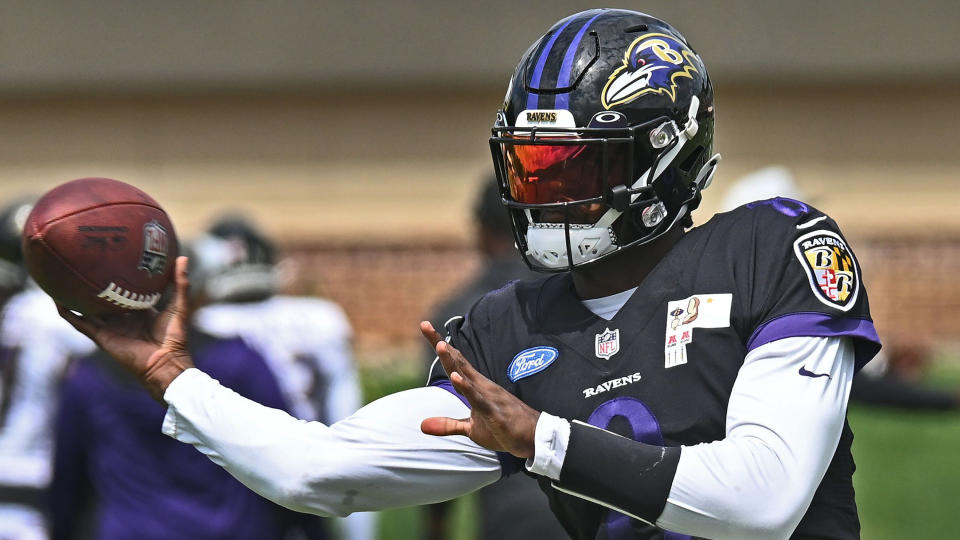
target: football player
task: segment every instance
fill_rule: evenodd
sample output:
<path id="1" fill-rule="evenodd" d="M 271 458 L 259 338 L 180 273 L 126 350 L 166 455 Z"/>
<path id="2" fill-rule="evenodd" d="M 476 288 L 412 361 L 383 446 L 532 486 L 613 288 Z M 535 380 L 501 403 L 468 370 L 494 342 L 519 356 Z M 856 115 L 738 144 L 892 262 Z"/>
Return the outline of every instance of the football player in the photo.
<path id="1" fill-rule="evenodd" d="M 273 243 L 248 219 L 238 215 L 226 215 L 218 219 L 201 235 L 191 243 L 190 271 L 192 278 L 191 294 L 200 307 L 194 315 L 194 323 L 199 330 L 220 338 L 240 337 L 263 356 L 277 379 L 293 417 L 331 424 L 355 412 L 361 405 L 361 393 L 353 359 L 351 326 L 340 306 L 328 300 L 277 294 L 281 279 Z M 356 513 L 333 525 L 349 540 L 365 540 L 375 537 L 375 514 Z"/>
<path id="2" fill-rule="evenodd" d="M 244 400 L 193 367 L 183 347 L 181 306 L 186 295 L 185 261 L 178 261 L 178 298 L 172 309 L 151 320 L 153 341 L 125 333 L 119 325 L 62 313 L 138 375 L 151 393 L 169 406 L 163 431 L 195 446 L 261 493 L 299 510 L 331 514 L 440 500 L 469 491 L 521 468 L 537 476 L 567 534 L 576 539 L 667 538 L 857 538 L 859 529 L 852 483 L 851 431 L 844 420 L 851 378 L 879 349 L 856 258 L 834 221 L 803 202 L 781 198 L 752 203 L 691 229 L 691 216 L 720 159 L 712 154 L 714 115 L 713 90 L 701 57 L 677 30 L 657 18 L 631 11 L 600 9 L 577 13 L 558 22 L 522 55 L 490 138 L 494 164 L 520 252 L 530 266 L 552 274 L 539 280 L 514 283 L 482 298 L 463 318 L 449 324 L 447 340 L 426 321 L 420 328 L 440 356 L 429 387 L 387 396 L 333 426 L 302 422 Z"/>
<path id="3" fill-rule="evenodd" d="M 14 540 L 41 540 L 49 537 L 44 515 L 47 506 L 46 495 L 52 477 L 53 425 L 58 385 L 70 358 L 90 352 L 95 345 L 56 316 L 56 308 L 51 299 L 29 281 L 22 261 L 21 232 L 36 198 L 28 197 L 11 201 L 0 210 L 0 372 L 0 538 Z"/>

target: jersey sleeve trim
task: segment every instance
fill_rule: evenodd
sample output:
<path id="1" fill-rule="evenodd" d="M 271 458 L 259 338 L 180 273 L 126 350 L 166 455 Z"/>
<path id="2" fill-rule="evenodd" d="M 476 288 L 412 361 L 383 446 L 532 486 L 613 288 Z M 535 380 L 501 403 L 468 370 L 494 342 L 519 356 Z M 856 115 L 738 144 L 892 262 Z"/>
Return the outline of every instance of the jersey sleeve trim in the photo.
<path id="1" fill-rule="evenodd" d="M 501 478 L 507 477 L 517 472 L 521 471 L 523 460 L 505 452 L 496 452 L 499 461 L 501 466 Z M 472 408 L 470 404 L 466 398 L 456 390 L 449 379 L 443 379 L 431 382 L 428 386 L 438 387 L 451 393 L 463 402 L 468 408 Z"/>
<path id="2" fill-rule="evenodd" d="M 881 347 L 880 339 L 872 321 L 868 319 L 843 317 L 836 317 L 816 312 L 798 312 L 784 315 L 770 320 L 758 326 L 747 342 L 748 352 L 768 343 L 790 337 L 822 337 L 845 336 L 855 338 L 855 372 L 859 370 L 875 356 Z"/>
<path id="3" fill-rule="evenodd" d="M 444 389 L 460 399 L 463 404 L 469 408 L 471 408 L 471 406 L 467 399 L 462 395 L 453 387 L 452 382 L 448 379 L 442 379 L 431 382 L 428 386 L 432 386 Z"/>

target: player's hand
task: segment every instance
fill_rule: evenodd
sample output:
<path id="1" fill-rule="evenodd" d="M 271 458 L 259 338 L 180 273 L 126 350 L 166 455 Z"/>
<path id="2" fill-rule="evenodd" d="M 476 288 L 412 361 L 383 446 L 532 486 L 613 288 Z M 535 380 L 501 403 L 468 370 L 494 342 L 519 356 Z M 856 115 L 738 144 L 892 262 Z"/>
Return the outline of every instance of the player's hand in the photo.
<path id="1" fill-rule="evenodd" d="M 78 315 L 58 305 L 58 309 L 62 317 L 131 372 L 143 383 L 154 398 L 162 402 L 163 395 L 170 382 L 186 369 L 194 366 L 193 362 L 187 351 L 188 297 L 187 258 L 180 256 L 175 263 L 175 294 L 173 299 L 162 313 L 153 309 L 140 313 L 96 317 Z"/>
<path id="2" fill-rule="evenodd" d="M 421 430 L 426 434 L 442 436 L 451 435 L 464 435 L 486 448 L 497 451 L 504 451 L 521 458 L 533 457 L 536 426 L 540 413 L 474 369 L 458 350 L 445 341 L 429 322 L 423 321 L 420 325 L 421 333 L 434 347 L 454 387 L 467 399 L 471 406 L 470 418 L 458 419 L 439 417 L 426 418 L 421 424 Z"/>

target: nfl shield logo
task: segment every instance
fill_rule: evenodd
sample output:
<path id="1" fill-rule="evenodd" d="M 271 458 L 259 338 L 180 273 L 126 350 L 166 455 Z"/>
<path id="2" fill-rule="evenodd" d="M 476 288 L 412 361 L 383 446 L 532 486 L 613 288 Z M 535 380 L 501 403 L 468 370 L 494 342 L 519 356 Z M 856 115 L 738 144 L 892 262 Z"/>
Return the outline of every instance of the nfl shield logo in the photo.
<path id="1" fill-rule="evenodd" d="M 598 358 L 608 359 L 617 353 L 620 347 L 619 340 L 619 329 L 611 330 L 607 327 L 604 332 L 595 336 L 595 353 Z"/>
<path id="2" fill-rule="evenodd" d="M 143 249 L 140 263 L 138 268 L 147 271 L 148 275 L 152 277 L 162 273 L 166 265 L 169 242 L 168 234 L 162 225 L 155 220 L 152 220 L 145 224 L 143 229 L 144 237 Z"/>

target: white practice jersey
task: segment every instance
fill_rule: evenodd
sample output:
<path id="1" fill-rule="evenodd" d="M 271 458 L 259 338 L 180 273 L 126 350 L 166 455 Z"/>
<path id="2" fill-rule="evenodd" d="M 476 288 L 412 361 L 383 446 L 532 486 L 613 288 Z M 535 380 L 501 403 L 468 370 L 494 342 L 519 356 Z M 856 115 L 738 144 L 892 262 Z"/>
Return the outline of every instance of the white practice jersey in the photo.
<path id="1" fill-rule="evenodd" d="M 39 289 L 30 288 L 8 300 L 0 316 L 0 487 L 44 489 L 49 484 L 52 473 L 52 427 L 60 381 L 69 359 L 90 353 L 94 347 L 92 342 L 74 329 L 60 317 L 52 300 Z M 37 511 L 9 501 L 0 501 L 0 538 L 42 538 L 41 521 Z"/>
<path id="2" fill-rule="evenodd" d="M 218 337 L 241 337 L 264 357 L 276 377 L 293 416 L 302 419 L 334 423 L 354 413 L 361 405 L 361 394 L 352 355 L 352 330 L 344 313 L 336 303 L 318 298 L 283 296 L 275 296 L 261 302 L 230 304 L 215 304 L 202 308 L 195 313 L 194 324 L 199 330 Z M 375 518 L 371 513 L 356 513 L 334 524 L 342 532 L 341 536 L 353 540 L 366 540 L 375 537 Z"/>
<path id="3" fill-rule="evenodd" d="M 328 300 L 304 297 L 276 296 L 261 302 L 211 305 L 200 309 L 195 316 L 195 325 L 199 330 L 218 337 L 241 337 L 253 348 L 262 354 L 277 377 L 292 414 L 299 418 L 332 423 L 345 417 L 357 410 L 361 404 L 360 393 L 351 351 L 352 331 L 346 316 L 338 305 Z"/>
<path id="4" fill-rule="evenodd" d="M 95 345 L 60 317 L 52 300 L 40 290 L 31 288 L 11 298 L 0 315 L 0 345 L 6 352 L 6 364 L 0 377 L 0 401 L 5 405 L 0 414 L 0 484 L 45 487 L 49 482 L 51 475 L 51 428 L 59 382 L 69 359 L 91 353 Z"/>

